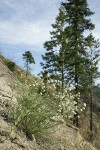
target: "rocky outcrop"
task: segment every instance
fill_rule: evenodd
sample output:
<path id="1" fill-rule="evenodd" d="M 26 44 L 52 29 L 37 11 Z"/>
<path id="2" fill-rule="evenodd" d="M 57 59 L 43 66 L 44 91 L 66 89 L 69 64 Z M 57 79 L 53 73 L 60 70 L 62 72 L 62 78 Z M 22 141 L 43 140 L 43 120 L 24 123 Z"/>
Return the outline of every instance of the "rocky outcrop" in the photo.
<path id="1" fill-rule="evenodd" d="M 16 104 L 17 102 L 16 98 L 15 97 L 16 93 L 15 88 L 16 84 L 18 84 L 18 82 L 17 80 L 12 73 L 5 65 L 2 61 L 1 59 L 0 62 L 0 150 L 33 150 L 40 150 L 40 149 L 35 140 L 29 141 L 26 136 L 22 131 L 18 131 L 15 127 L 13 123 L 11 114 L 10 112 L 11 106 Z M 35 139 L 34 137 L 33 139 Z"/>
<path id="2" fill-rule="evenodd" d="M 27 150 L 40 150 L 40 149 L 35 140 L 33 140 L 31 141 L 26 138 L 25 134 L 21 131 L 19 131 L 14 128 L 13 128 L 12 124 L 9 123 L 4 120 L 4 118 L 0 117 L 0 150 L 24 150 L 22 149 Z"/>

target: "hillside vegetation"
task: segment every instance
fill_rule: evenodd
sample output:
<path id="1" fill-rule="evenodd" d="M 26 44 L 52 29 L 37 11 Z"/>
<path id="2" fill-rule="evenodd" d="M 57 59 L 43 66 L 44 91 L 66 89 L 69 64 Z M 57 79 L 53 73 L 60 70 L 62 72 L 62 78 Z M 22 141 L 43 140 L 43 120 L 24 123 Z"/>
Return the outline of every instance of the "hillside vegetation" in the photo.
<path id="1" fill-rule="evenodd" d="M 73 95 L 68 88 L 63 98 L 60 89 L 59 85 L 59 92 L 55 84 L 50 83 L 46 84 L 43 81 L 43 80 L 30 74 L 26 77 L 26 72 L 11 61 L 0 55 L 1 61 L 1 74 L 0 77 L 1 77 L 0 84 L 5 86 L 5 94 L 6 92 L 7 86 L 11 88 L 8 92 L 9 94 L 11 91 L 11 96 L 9 96 L 9 103 L 7 97 L 4 101 L 8 103 L 3 106 L 0 103 L 0 107 L 7 115 L 0 115 L 1 122 L 7 126 L 6 131 L 7 135 L 10 140 L 9 147 L 12 145 L 10 144 L 16 142 L 19 146 L 15 148 L 17 150 L 22 148 L 26 150 L 28 146 L 33 147 L 28 150 L 34 149 L 39 150 L 39 149 L 43 150 L 47 149 L 62 150 L 66 149 L 67 150 L 90 150 L 95 149 L 92 145 L 84 140 L 84 137 L 88 142 L 90 137 L 89 128 L 89 118 L 88 105 L 85 111 L 84 108 L 79 108 L 79 110 L 83 109 L 80 118 L 80 125 L 79 129 L 73 126 L 73 119 L 72 119 L 74 108 Z M 100 134 L 99 127 L 100 129 L 99 114 L 99 107 L 97 113 L 95 110 L 97 109 L 94 109 L 94 127 L 93 140 L 91 141 L 94 146 L 99 149 L 99 140 Z M 0 134 L 0 139 L 3 147 L 4 144 L 7 145 L 7 139 L 5 139 L 5 135 Z M 16 101 L 17 105 L 13 104 L 12 99 Z M 7 131 L 10 125 L 11 133 Z M 0 102 L 2 102 L 4 98 L 0 97 Z M 6 70 L 2 68 L 6 65 Z M 99 100 L 97 100 L 96 104 L 99 104 Z M 97 107 L 94 102 L 94 108 Z M 26 145 L 23 144 L 25 139 Z M 0 89 L 0 93 L 2 93 L 2 89 Z M 14 145 L 13 146 L 12 150 L 14 150 Z M 66 103 L 67 107 L 64 107 Z M 22 138 L 22 141 L 18 140 Z M 65 110 L 69 107 L 70 109 Z M 5 81 L 2 83 L 3 79 Z M 1 125 L 1 130 L 3 127 Z M 4 77 L 1 75 L 4 74 Z M 98 90 L 100 89 L 98 86 Z M 7 63 L 11 62 L 13 63 Z M 16 132 L 16 137 L 15 135 Z"/>

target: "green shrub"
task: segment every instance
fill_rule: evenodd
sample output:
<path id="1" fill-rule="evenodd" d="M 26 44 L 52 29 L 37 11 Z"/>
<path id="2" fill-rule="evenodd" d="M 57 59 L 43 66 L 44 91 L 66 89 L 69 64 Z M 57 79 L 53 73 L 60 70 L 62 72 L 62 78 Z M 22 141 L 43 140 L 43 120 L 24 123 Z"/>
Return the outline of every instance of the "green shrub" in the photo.
<path id="1" fill-rule="evenodd" d="M 45 99 L 39 94 L 35 92 L 36 93 L 34 93 L 30 91 L 22 95 L 18 100 L 18 104 L 14 110 L 14 114 L 15 122 L 16 126 L 23 130 L 26 134 L 28 137 L 32 134 L 39 137 L 45 135 L 46 132 L 47 134 L 48 129 L 49 129 L 55 125 L 56 123 L 51 121 L 51 119 L 50 118 L 54 116 L 55 112 L 55 111 L 50 109 L 46 102 L 48 100 L 46 99 Z"/>
<path id="2" fill-rule="evenodd" d="M 15 70 L 15 66 L 16 66 L 14 62 L 10 61 L 6 61 L 6 66 L 13 72 Z"/>

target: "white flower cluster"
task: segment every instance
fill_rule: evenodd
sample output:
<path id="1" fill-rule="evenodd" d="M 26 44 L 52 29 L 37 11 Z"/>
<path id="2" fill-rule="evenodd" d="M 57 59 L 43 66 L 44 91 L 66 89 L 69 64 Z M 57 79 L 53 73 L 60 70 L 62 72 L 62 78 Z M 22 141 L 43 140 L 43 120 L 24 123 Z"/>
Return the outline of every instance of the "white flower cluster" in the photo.
<path id="1" fill-rule="evenodd" d="M 64 91 L 63 95 L 60 96 L 60 98 L 59 111 L 64 119 L 73 118 L 74 114 L 76 114 L 77 111 L 79 115 L 82 113 L 86 107 L 86 103 L 82 103 L 82 105 L 79 100 L 80 100 L 80 93 L 79 93 L 76 95 L 75 95 L 71 93 L 69 88 L 66 88 Z M 77 102 L 75 100 L 76 96 L 78 101 L 79 101 L 77 105 Z M 81 116 L 77 116 L 79 117 Z"/>
<path id="2" fill-rule="evenodd" d="M 66 88 L 63 94 L 63 95 L 60 96 L 60 99 L 59 110 L 58 110 L 61 114 L 64 119 L 71 118 L 72 118 L 75 113 L 75 108 L 74 97 L 70 92 L 69 94 L 69 89 Z"/>
<path id="3" fill-rule="evenodd" d="M 45 96 L 51 101 L 51 105 L 53 100 L 54 103 L 57 102 L 58 110 L 58 116 L 60 115 L 62 118 L 63 119 L 73 118 L 74 114 L 76 114 L 77 111 L 80 115 L 86 107 L 86 104 L 85 103 L 81 104 L 76 102 L 75 100 L 76 96 L 78 101 L 80 100 L 80 93 L 79 93 L 76 95 L 74 95 L 71 91 L 75 89 L 75 86 L 71 85 L 68 89 L 68 87 L 64 89 L 64 90 L 63 94 L 62 91 L 58 90 L 60 91 L 55 90 L 57 89 L 57 80 L 56 82 L 51 84 L 49 81 L 46 85 L 42 80 L 40 81 L 35 81 L 30 87 L 37 92 L 42 96 L 46 95 Z M 59 84 L 60 86 L 60 83 Z"/>

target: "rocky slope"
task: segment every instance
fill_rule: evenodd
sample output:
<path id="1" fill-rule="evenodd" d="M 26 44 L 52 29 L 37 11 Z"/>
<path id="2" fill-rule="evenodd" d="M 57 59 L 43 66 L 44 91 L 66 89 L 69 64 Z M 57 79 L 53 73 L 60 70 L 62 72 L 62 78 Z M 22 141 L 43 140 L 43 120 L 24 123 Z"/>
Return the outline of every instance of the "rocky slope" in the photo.
<path id="1" fill-rule="evenodd" d="M 0 62 L 0 150 L 23 150 L 21 149 L 28 150 L 39 150 L 39 146 L 37 144 L 34 140 L 32 141 L 27 140 L 27 139 L 24 133 L 22 132 L 17 131 L 14 127 L 13 123 L 12 122 L 12 118 L 10 112 L 11 106 L 15 104 L 16 104 L 17 101 L 15 97 L 16 92 L 15 92 L 14 88 L 18 81 L 16 79 L 13 75 L 11 71 L 6 67 L 2 61 L 1 59 Z"/>
<path id="2" fill-rule="evenodd" d="M 2 61 L 1 59 L 0 62 L 0 150 L 95 150 L 95 148 L 87 142 L 83 140 L 77 129 L 71 126 L 69 127 L 64 124 L 57 126 L 53 133 L 53 134 L 50 135 L 51 139 L 49 142 L 39 142 L 39 139 L 38 142 L 37 142 L 33 134 L 33 140 L 29 140 L 24 133 L 25 132 L 20 131 L 14 126 L 13 119 L 10 112 L 12 106 L 17 104 L 15 87 L 18 82 L 12 73 L 5 65 Z"/>

